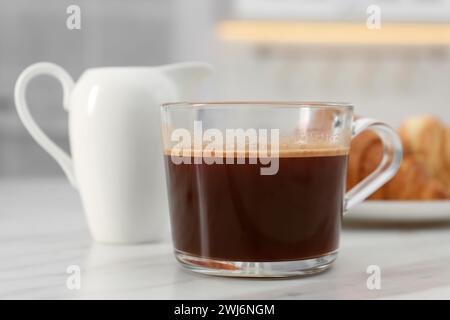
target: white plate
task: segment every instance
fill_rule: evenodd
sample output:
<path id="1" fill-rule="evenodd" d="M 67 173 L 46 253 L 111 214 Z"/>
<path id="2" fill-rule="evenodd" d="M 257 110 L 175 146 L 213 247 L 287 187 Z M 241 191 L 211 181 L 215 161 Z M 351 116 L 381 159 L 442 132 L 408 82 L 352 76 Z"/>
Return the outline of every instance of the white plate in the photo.
<path id="1" fill-rule="evenodd" d="M 366 201 L 356 206 L 348 212 L 344 218 L 347 221 L 365 221 L 374 220 L 378 221 L 417 222 L 421 222 L 446 221 L 444 220 L 450 221 L 450 200 L 445 200 L 443 201 Z"/>

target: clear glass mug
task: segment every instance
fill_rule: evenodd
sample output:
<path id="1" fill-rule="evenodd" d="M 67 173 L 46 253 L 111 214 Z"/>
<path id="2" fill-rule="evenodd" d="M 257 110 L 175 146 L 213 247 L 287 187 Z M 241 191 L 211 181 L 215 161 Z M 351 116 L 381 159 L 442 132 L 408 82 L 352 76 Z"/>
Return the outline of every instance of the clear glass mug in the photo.
<path id="1" fill-rule="evenodd" d="M 176 258 L 184 267 L 202 273 L 227 276 L 262 277 L 284 277 L 316 273 L 328 268 L 337 257 L 342 216 L 352 207 L 365 199 L 393 177 L 399 168 L 402 156 L 401 142 L 394 129 L 383 123 L 372 119 L 359 119 L 353 122 L 353 106 L 345 103 L 299 102 L 218 102 L 196 103 L 181 102 L 162 105 L 162 131 L 172 234 Z M 384 155 L 377 169 L 345 194 L 347 162 L 351 139 L 365 130 L 371 130 L 379 135 L 384 145 Z"/>

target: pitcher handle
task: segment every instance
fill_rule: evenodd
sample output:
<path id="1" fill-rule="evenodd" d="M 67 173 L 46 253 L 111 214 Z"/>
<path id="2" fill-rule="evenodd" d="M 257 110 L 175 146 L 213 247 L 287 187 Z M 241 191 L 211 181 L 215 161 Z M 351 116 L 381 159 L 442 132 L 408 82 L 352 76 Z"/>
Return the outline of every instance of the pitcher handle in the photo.
<path id="1" fill-rule="evenodd" d="M 36 123 L 30 113 L 26 100 L 26 91 L 28 83 L 35 77 L 41 75 L 49 75 L 54 77 L 61 82 L 63 90 L 63 105 L 65 110 L 69 111 L 69 99 L 71 90 L 74 86 L 74 82 L 70 75 L 65 70 L 59 66 L 51 63 L 41 62 L 32 65 L 28 67 L 21 73 L 16 82 L 14 95 L 16 108 L 19 116 L 25 127 L 38 144 L 52 156 L 62 168 L 72 186 L 75 187 L 76 185 L 72 161 L 69 155 L 52 141 L 42 130 Z"/>
<path id="2" fill-rule="evenodd" d="M 399 169 L 403 154 L 401 141 L 398 135 L 394 129 L 386 124 L 372 119 L 364 118 L 354 121 L 352 128 L 352 139 L 365 130 L 370 130 L 376 133 L 380 138 L 383 144 L 383 157 L 377 168 L 368 176 L 346 193 L 345 197 L 344 214 L 353 206 L 363 201 L 393 177 Z"/>

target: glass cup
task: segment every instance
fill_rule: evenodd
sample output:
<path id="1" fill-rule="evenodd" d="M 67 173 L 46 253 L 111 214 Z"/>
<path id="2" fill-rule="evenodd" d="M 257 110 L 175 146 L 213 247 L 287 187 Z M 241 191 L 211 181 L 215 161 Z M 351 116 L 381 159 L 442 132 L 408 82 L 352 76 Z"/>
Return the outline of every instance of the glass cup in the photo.
<path id="1" fill-rule="evenodd" d="M 401 142 L 394 129 L 383 123 L 372 119 L 359 119 L 353 122 L 353 106 L 345 103 L 299 102 L 215 102 L 199 103 L 181 102 L 162 105 L 162 132 L 171 223 L 171 229 L 176 259 L 185 267 L 201 273 L 225 276 L 266 277 L 285 277 L 317 273 L 329 267 L 337 257 L 342 216 L 352 207 L 365 199 L 393 177 L 399 168 L 402 156 Z M 365 130 L 370 130 L 378 134 L 384 145 L 384 155 L 377 169 L 345 194 L 347 161 L 351 138 Z"/>

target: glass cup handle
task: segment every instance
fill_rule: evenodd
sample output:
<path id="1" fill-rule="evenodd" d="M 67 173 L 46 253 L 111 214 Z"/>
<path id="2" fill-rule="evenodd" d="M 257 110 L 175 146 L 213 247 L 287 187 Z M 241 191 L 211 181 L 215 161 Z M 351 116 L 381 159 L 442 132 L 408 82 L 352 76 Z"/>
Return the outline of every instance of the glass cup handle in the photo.
<path id="1" fill-rule="evenodd" d="M 377 168 L 368 176 L 346 193 L 344 205 L 344 215 L 352 207 L 366 199 L 395 175 L 399 169 L 403 154 L 401 141 L 395 130 L 387 124 L 371 119 L 363 118 L 355 121 L 352 126 L 352 139 L 365 130 L 371 130 L 379 136 L 383 144 L 383 157 Z"/>

